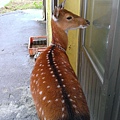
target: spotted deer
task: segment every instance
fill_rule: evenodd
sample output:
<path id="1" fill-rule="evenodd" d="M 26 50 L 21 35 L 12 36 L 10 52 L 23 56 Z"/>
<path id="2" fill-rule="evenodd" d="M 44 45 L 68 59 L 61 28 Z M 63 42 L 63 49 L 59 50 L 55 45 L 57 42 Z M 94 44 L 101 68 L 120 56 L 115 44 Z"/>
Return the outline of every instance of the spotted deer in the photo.
<path id="1" fill-rule="evenodd" d="M 84 94 L 76 76 L 69 61 L 66 51 L 68 42 L 67 31 L 71 29 L 84 28 L 85 28 L 90 24 L 89 21 L 84 19 L 79 16 L 76 15 L 65 9 L 64 8 L 64 1 L 59 7 L 55 7 L 52 18 L 51 22 L 52 30 L 52 42 L 50 46 L 42 53 L 40 55 L 37 59 L 31 76 L 31 86 L 30 84 L 32 96 L 34 101 L 38 116 L 40 120 L 90 120 L 89 112 L 86 100 Z"/>

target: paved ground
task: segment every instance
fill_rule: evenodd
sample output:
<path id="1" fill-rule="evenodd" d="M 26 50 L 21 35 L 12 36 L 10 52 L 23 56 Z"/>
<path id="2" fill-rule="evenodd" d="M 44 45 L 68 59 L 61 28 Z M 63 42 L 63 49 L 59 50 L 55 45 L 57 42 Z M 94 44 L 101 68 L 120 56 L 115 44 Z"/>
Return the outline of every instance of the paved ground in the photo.
<path id="1" fill-rule="evenodd" d="M 34 14 L 34 12 L 30 11 L 26 10 L 28 11 L 18 11 L 6 14 L 0 15 L 0 94 L 0 120 L 37 120 L 36 112 L 31 97 L 29 83 L 30 85 L 30 74 L 32 70 L 34 63 L 34 59 L 30 58 L 29 55 L 27 47 L 28 45 L 28 40 L 30 36 L 35 36 L 46 35 L 45 24 L 44 22 L 36 21 L 36 19 L 40 18 L 41 20 L 42 16 L 38 16 L 41 14 Z"/>

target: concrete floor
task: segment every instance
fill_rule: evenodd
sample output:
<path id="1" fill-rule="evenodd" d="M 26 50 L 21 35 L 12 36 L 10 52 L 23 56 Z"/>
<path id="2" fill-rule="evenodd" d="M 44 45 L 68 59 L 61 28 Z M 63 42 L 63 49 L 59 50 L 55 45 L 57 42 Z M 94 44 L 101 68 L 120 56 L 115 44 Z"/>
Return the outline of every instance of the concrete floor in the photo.
<path id="1" fill-rule="evenodd" d="M 35 62 L 34 59 L 30 58 L 29 55 L 27 47 L 28 47 L 28 41 L 30 36 L 37 36 L 46 35 L 45 22 L 35 21 L 38 19 L 42 19 L 42 12 L 41 10 L 41 14 L 36 12 L 35 11 L 35 15 L 32 9 L 32 11 L 27 10 L 25 11 L 18 11 L 0 15 L 0 94 L 0 120 L 38 120 L 32 99 L 31 97 L 29 83 L 30 85 L 30 75 Z"/>

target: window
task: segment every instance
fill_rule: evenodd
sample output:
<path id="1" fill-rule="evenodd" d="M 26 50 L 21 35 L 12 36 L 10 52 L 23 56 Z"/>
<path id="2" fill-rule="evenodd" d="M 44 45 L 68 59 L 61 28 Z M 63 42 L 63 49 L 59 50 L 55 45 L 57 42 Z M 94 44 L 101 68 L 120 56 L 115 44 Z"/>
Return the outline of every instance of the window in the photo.
<path id="1" fill-rule="evenodd" d="M 87 15 L 86 19 L 90 20 L 91 25 L 86 29 L 85 43 L 85 47 L 87 50 L 89 54 L 92 59 L 92 60 L 98 69 L 98 70 L 103 77 L 104 73 L 104 70 L 106 54 L 108 42 L 108 36 L 110 28 L 111 11 L 112 7 L 111 0 L 88 0 Z"/>

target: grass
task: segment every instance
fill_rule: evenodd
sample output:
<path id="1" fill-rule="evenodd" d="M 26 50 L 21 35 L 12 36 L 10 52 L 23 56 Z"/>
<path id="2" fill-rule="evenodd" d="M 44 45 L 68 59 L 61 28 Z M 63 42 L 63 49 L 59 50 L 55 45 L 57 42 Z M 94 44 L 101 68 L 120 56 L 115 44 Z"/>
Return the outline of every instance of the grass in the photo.
<path id="1" fill-rule="evenodd" d="M 4 6 L 6 7 L 0 8 L 0 14 L 2 14 L 8 12 L 19 10 L 28 9 L 42 9 L 43 8 L 43 4 L 42 0 L 12 0 L 6 5 Z"/>

